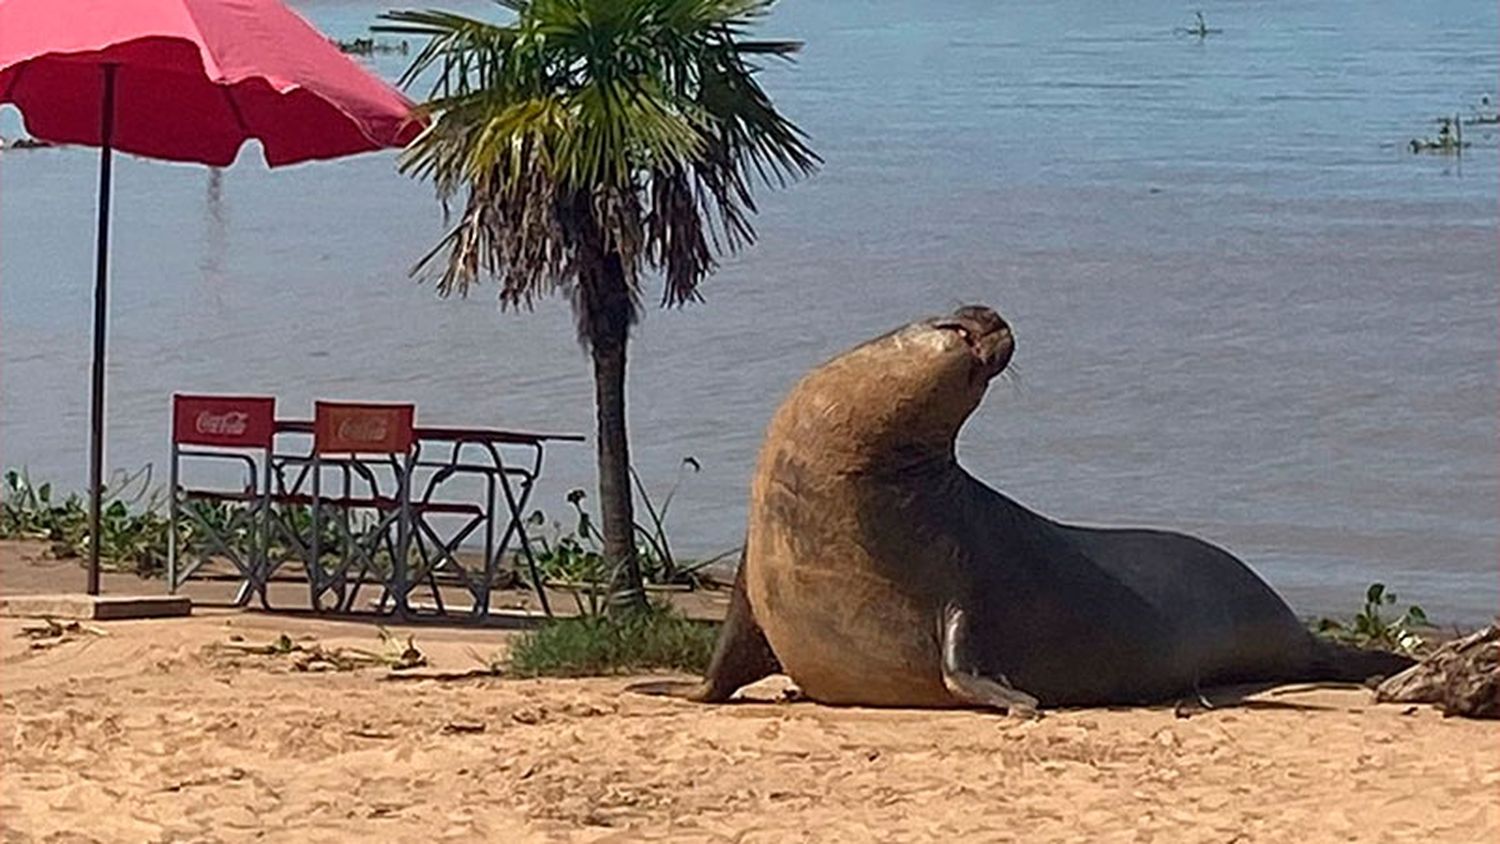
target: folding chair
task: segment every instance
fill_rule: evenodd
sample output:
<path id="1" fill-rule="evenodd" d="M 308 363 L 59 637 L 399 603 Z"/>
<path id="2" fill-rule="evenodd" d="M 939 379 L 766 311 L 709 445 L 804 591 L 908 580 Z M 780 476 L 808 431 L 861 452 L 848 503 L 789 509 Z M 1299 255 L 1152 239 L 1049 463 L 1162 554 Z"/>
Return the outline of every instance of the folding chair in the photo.
<path id="1" fill-rule="evenodd" d="M 315 401 L 310 497 L 278 495 L 278 500 L 310 505 L 312 534 L 306 564 L 314 609 L 351 611 L 361 585 L 377 581 L 385 587 L 380 609 L 384 611 L 385 597 L 394 598 L 392 610 L 402 617 L 408 613 L 408 557 L 410 549 L 410 486 L 415 450 L 412 404 L 382 404 Z M 338 513 L 333 521 L 339 538 L 338 558 L 331 569 L 324 570 L 323 525 L 330 509 Z M 338 494 L 324 495 L 323 475 L 326 468 L 337 469 L 342 480 Z M 353 516 L 361 511 L 370 513 L 373 520 L 367 527 L 356 532 Z M 376 469 L 389 472 L 390 494 L 383 494 Z M 364 494 L 357 494 L 356 477 L 365 484 Z M 332 592 L 335 602 L 329 607 L 324 599 Z M 387 553 L 387 565 L 378 558 L 382 549 Z M 357 566 L 352 588 L 348 574 Z"/>
<path id="2" fill-rule="evenodd" d="M 244 578 L 234 602 L 243 606 L 256 591 L 265 599 L 264 562 L 268 537 L 266 521 L 271 487 L 271 449 L 275 425 L 275 398 L 266 397 L 190 395 L 174 394 L 171 445 L 168 556 L 168 586 L 174 592 L 216 555 L 228 560 Z M 200 486 L 185 486 L 182 479 L 185 460 L 202 470 L 213 462 L 222 467 L 227 462 L 237 463 L 244 473 L 240 489 L 230 490 Z M 204 539 L 197 545 L 196 559 L 183 564 L 178 525 L 184 525 Z M 219 508 L 220 518 L 210 518 L 203 507 Z"/>

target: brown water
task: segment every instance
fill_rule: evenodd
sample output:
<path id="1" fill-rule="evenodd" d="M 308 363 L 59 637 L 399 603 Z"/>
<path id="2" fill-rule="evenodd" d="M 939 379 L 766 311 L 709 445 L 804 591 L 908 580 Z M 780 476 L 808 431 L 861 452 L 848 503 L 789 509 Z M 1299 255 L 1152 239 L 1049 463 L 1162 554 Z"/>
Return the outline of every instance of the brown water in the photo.
<path id="1" fill-rule="evenodd" d="M 686 454 L 703 462 L 675 502 L 671 522 L 680 550 L 700 554 L 736 545 L 744 523 L 746 483 L 761 431 L 780 396 L 802 372 L 843 348 L 913 318 L 974 300 L 996 306 L 1016 325 L 1020 384 L 999 383 L 961 437 L 960 457 L 972 472 L 1033 507 L 1063 519 L 1187 527 L 1237 551 L 1305 612 L 1350 611 L 1367 582 L 1380 579 L 1442 620 L 1481 621 L 1500 607 L 1497 561 L 1496 365 L 1499 342 L 1496 134 L 1473 126 L 1464 159 L 1411 155 L 1403 143 L 1489 94 L 1500 71 L 1500 14 L 1492 2 L 1255 2 L 1203 6 L 1210 24 L 1225 31 L 1201 42 L 1172 33 L 1191 13 L 1162 2 L 1115 9 L 1084 2 L 911 4 L 789 0 L 766 29 L 809 42 L 801 63 L 766 75 L 777 102 L 809 131 L 828 165 L 814 180 L 764 199 L 760 243 L 709 281 L 705 306 L 649 314 L 633 348 L 630 420 L 636 460 L 648 482 L 665 487 Z M 416 401 L 425 422 L 591 431 L 591 382 L 564 303 L 546 302 L 533 314 L 497 315 L 491 287 L 467 301 L 441 301 L 403 275 L 441 228 L 430 191 L 395 174 L 387 154 L 268 172 L 252 150 L 215 183 L 204 169 L 125 159 L 117 165 L 108 459 L 118 469 L 163 462 L 172 390 L 274 392 L 287 414 L 307 413 L 315 396 Z M 0 462 L 81 488 L 84 479 L 95 159 L 88 149 L 0 153 Z M 593 484 L 588 446 L 554 448 L 537 503 L 561 517 L 565 490 Z M 382 5 L 332 0 L 298 5 L 330 34 L 357 36 Z M 394 76 L 402 59 L 382 56 L 375 69 Z M 15 113 L 0 113 L 0 134 L 15 134 Z"/>

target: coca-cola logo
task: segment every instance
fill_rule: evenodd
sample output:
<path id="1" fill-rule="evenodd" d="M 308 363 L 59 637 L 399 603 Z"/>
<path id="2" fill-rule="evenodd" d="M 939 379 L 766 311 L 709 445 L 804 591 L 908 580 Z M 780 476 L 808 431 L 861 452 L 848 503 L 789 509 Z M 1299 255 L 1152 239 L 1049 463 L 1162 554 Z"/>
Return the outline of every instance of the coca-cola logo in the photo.
<path id="1" fill-rule="evenodd" d="M 242 411 L 229 411 L 218 413 L 203 411 L 198 414 L 195 420 L 195 430 L 200 434 L 220 436 L 241 436 L 246 433 L 249 421 L 249 414 Z"/>
<path id="2" fill-rule="evenodd" d="M 381 443 L 387 439 L 389 431 L 389 422 L 386 418 L 377 416 L 358 416 L 346 418 L 340 421 L 337 427 L 337 434 L 339 438 L 347 442 Z"/>

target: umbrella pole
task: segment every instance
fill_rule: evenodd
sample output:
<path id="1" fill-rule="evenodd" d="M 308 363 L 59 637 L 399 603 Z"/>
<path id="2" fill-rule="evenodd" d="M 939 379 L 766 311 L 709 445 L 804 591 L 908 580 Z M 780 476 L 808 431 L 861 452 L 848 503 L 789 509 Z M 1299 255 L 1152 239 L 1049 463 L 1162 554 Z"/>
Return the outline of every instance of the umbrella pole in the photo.
<path id="1" fill-rule="evenodd" d="M 90 459 L 89 560 L 87 593 L 94 596 L 100 594 L 100 571 L 101 511 L 103 484 L 105 345 L 107 306 L 107 279 L 108 245 L 112 173 L 112 151 L 116 65 L 107 64 L 103 66 L 104 82 L 102 101 L 99 204 L 94 315 L 90 426 Z"/>

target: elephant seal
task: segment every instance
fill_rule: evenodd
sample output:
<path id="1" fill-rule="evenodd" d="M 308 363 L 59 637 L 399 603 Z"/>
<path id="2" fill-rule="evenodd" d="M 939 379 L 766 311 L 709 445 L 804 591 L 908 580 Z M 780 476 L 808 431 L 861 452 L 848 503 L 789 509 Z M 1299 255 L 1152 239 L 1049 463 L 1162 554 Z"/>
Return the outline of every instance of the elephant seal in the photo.
<path id="1" fill-rule="evenodd" d="M 810 699 L 831 704 L 910 707 L 987 707 L 1024 711 L 1035 707 L 1148 703 L 1171 700 L 1214 685 L 1329 680 L 1359 681 L 1409 666 L 1406 657 L 1339 646 L 1313 637 L 1272 589 L 1230 553 L 1197 538 L 1161 530 L 1079 527 L 1058 522 L 1030 510 L 972 477 L 956 462 L 955 437 L 1015 350 L 1010 327 L 993 309 L 965 306 L 950 316 L 919 321 L 859 346 L 814 370 L 797 384 L 772 418 L 754 475 L 746 546 L 729 611 L 706 676 L 700 684 L 648 684 L 635 690 L 723 702 L 746 684 L 783 670 Z"/>

